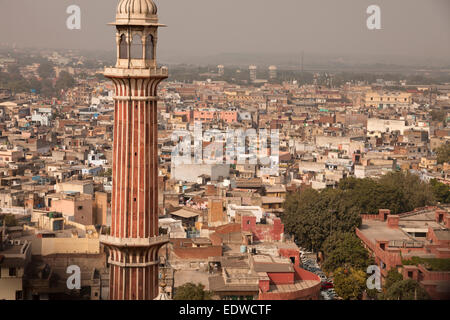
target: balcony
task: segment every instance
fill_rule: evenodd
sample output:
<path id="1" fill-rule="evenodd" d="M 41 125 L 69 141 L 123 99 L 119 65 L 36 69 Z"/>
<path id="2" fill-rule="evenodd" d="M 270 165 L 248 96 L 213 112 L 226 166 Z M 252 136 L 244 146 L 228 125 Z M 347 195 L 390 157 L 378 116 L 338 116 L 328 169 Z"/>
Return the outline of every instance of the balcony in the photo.
<path id="1" fill-rule="evenodd" d="M 169 73 L 167 67 L 155 68 L 131 68 L 133 69 L 125 68 L 116 68 L 111 67 L 105 68 L 104 75 L 105 77 L 114 78 L 148 78 L 152 77 L 167 78 Z"/>
<path id="2" fill-rule="evenodd" d="M 107 235 L 100 235 L 100 242 L 108 246 L 108 245 L 118 247 L 148 247 L 158 245 L 163 245 L 169 242 L 169 237 L 166 235 L 149 238 L 118 238 Z"/>

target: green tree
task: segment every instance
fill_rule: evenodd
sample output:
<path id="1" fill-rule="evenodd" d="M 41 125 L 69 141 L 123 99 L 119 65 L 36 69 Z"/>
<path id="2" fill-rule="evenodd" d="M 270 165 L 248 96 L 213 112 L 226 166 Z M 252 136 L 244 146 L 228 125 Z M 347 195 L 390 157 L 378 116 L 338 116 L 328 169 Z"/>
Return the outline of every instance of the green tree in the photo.
<path id="1" fill-rule="evenodd" d="M 363 247 L 359 238 L 353 233 L 336 233 L 329 236 L 323 244 L 322 249 L 325 255 L 325 261 L 323 265 L 323 269 L 328 272 L 332 272 L 337 269 L 345 265 L 358 269 L 366 270 L 372 261 L 369 256 L 368 251 Z"/>
<path id="2" fill-rule="evenodd" d="M 311 189 L 307 189 L 301 192 L 288 195 L 284 205 L 285 210 L 282 216 L 283 222 L 287 231 L 294 235 L 299 244 L 306 248 L 318 251 L 322 246 L 327 237 L 334 233 L 344 232 L 354 232 L 356 227 L 360 225 L 361 219 L 358 211 L 353 205 L 348 193 L 342 190 L 330 189 L 326 189 L 320 192 Z"/>
<path id="3" fill-rule="evenodd" d="M 431 112 L 432 120 L 436 121 L 443 122 L 446 120 L 447 111 L 442 109 L 438 109 L 440 110 L 432 110 Z"/>
<path id="4" fill-rule="evenodd" d="M 437 160 L 438 164 L 442 164 L 446 162 L 450 162 L 450 144 L 443 144 L 436 150 L 437 156 Z"/>
<path id="5" fill-rule="evenodd" d="M 447 184 L 442 183 L 435 179 L 432 179 L 430 182 L 431 188 L 436 200 L 440 202 L 445 204 L 450 203 L 450 186 L 446 185 Z"/>
<path id="6" fill-rule="evenodd" d="M 9 227 L 12 227 L 17 225 L 17 223 L 16 219 L 14 215 L 11 215 L 7 214 L 9 215 L 4 215 L 0 216 L 0 220 L 2 221 L 2 225 Z"/>
<path id="7" fill-rule="evenodd" d="M 175 290 L 174 300 L 211 300 L 211 298 L 212 294 L 208 291 L 203 290 L 205 289 L 204 285 L 200 284 L 195 285 L 195 284 L 190 282 L 183 285 L 179 287 Z"/>
<path id="8" fill-rule="evenodd" d="M 318 191 L 311 189 L 304 190 L 299 193 L 293 193 L 288 195 L 284 204 L 284 212 L 281 216 L 287 232 L 294 235 L 300 246 L 317 251 L 322 248 L 324 241 L 331 235 L 335 233 L 354 233 L 356 227 L 360 226 L 361 221 L 360 214 L 377 214 L 380 209 L 389 209 L 394 214 L 411 211 L 416 208 L 435 204 L 435 197 L 430 184 L 424 182 L 417 176 L 410 173 L 398 172 L 392 172 L 377 180 L 371 179 L 365 179 L 349 178 L 341 180 L 337 188 Z"/>
<path id="9" fill-rule="evenodd" d="M 397 199 L 392 199 L 392 202 L 386 204 L 385 208 L 390 209 L 392 213 L 399 213 L 411 211 L 416 208 L 425 206 L 435 204 L 435 199 L 430 185 L 427 183 L 421 180 L 419 176 L 408 172 L 391 172 L 379 179 L 379 183 L 386 188 L 386 192 L 391 192 L 394 190 L 399 190 L 399 195 Z M 385 196 L 389 199 L 389 195 Z"/>
<path id="10" fill-rule="evenodd" d="M 387 290 L 394 284 L 403 280 L 403 278 L 402 274 L 397 271 L 397 270 L 393 268 L 394 269 L 390 269 L 387 274 L 384 285 L 384 289 Z"/>
<path id="11" fill-rule="evenodd" d="M 364 291 L 366 287 L 366 274 L 364 271 L 356 269 L 349 267 L 342 267 L 337 269 L 334 273 L 334 284 L 335 290 L 338 296 L 345 300 L 354 300 L 361 299 Z"/>
<path id="12" fill-rule="evenodd" d="M 426 291 L 420 285 L 417 281 L 410 279 L 398 281 L 392 284 L 383 296 L 387 300 L 428 300 L 431 298 Z"/>
<path id="13" fill-rule="evenodd" d="M 37 72 L 42 79 L 50 79 L 54 77 L 55 73 L 53 65 L 48 61 L 44 61 L 46 62 L 42 62 L 38 68 Z"/>
<path id="14" fill-rule="evenodd" d="M 55 88 L 58 92 L 62 90 L 66 90 L 73 87 L 76 83 L 76 82 L 72 76 L 72 75 L 65 71 L 63 71 L 60 73 L 55 85 Z"/>

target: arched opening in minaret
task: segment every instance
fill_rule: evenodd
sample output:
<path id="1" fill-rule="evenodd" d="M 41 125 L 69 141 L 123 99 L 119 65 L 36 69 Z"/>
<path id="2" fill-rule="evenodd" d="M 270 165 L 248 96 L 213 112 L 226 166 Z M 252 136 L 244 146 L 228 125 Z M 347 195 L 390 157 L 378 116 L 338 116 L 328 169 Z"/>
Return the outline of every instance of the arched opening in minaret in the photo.
<path id="1" fill-rule="evenodd" d="M 152 35 L 148 35 L 146 39 L 146 55 L 145 59 L 148 60 L 154 60 L 154 40 Z"/>
<path id="2" fill-rule="evenodd" d="M 123 33 L 120 38 L 119 47 L 119 59 L 127 59 L 128 57 L 128 53 L 127 46 L 126 37 Z"/>
<path id="3" fill-rule="evenodd" d="M 143 57 L 143 46 L 141 37 L 139 34 L 135 34 L 132 39 L 130 55 L 131 55 L 131 59 L 142 59 Z"/>

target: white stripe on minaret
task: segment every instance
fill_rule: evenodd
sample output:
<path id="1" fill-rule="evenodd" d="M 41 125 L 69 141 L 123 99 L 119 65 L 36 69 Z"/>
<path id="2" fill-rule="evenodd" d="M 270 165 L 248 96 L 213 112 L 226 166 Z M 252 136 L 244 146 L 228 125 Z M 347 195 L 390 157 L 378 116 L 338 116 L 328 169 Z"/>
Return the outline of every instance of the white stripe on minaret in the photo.
<path id="1" fill-rule="evenodd" d="M 138 153 L 138 177 L 137 181 L 138 185 L 137 192 L 137 218 L 136 233 L 136 237 L 140 239 L 140 206 L 141 194 L 140 190 L 141 184 L 140 185 L 141 179 L 141 145 L 142 147 L 141 140 L 142 131 L 141 122 L 142 118 L 141 109 L 141 102 L 139 102 L 138 105 L 138 116 L 139 114 L 138 121 Z M 145 153 L 145 148 L 146 146 L 144 144 L 144 151 Z"/>
<path id="2" fill-rule="evenodd" d="M 129 143 L 130 139 L 129 135 L 130 127 L 128 124 L 127 129 L 128 129 L 126 133 L 126 148 L 124 153 L 125 155 L 126 160 L 125 165 L 126 172 L 125 181 L 125 185 L 124 194 L 126 197 L 125 203 L 126 207 L 124 208 L 125 212 L 123 214 L 124 222 L 124 226 L 123 233 L 125 238 L 127 237 L 128 221 L 127 217 L 128 215 L 128 209 L 130 198 L 129 200 L 128 192 L 130 175 L 129 164 L 129 156 L 130 148 Z M 130 102 L 127 102 L 127 123 L 129 123 L 130 119 L 130 110 L 132 107 L 132 101 L 128 101 Z M 132 88 L 128 87 L 128 91 Z M 129 91 L 128 94 L 132 94 Z"/>
<path id="3" fill-rule="evenodd" d="M 124 157 L 123 150 L 125 146 L 124 147 L 125 127 L 125 115 L 127 102 L 125 100 L 122 104 L 121 117 L 122 122 L 121 131 L 122 131 L 120 141 L 121 146 L 121 150 L 122 152 L 118 155 L 120 158 L 120 171 L 119 188 L 117 196 L 119 197 L 120 204 L 118 213 L 119 219 L 118 217 L 119 222 L 117 235 L 119 238 L 122 237 L 123 219 L 123 209 L 124 203 L 123 205 L 124 200 L 122 196 L 122 185 L 124 182 L 123 174 L 124 166 Z"/>
<path id="4" fill-rule="evenodd" d="M 147 165 L 148 159 L 148 154 L 147 150 L 144 154 L 144 196 L 143 194 L 144 200 L 143 221 L 143 232 L 142 237 L 146 237 L 147 228 L 146 225 L 146 214 L 148 206 L 148 200 L 146 197 L 147 193 L 147 186 L 148 170 L 145 169 Z M 144 102 L 145 105 L 144 110 L 144 144 L 146 147 L 148 143 L 147 138 L 147 132 L 148 128 L 147 115 L 148 114 L 147 107 L 147 102 Z"/>
<path id="5" fill-rule="evenodd" d="M 138 102 L 133 101 L 131 109 L 131 153 L 128 153 L 131 160 L 131 173 L 130 175 L 131 187 L 129 195 L 131 198 L 130 210 L 127 214 L 127 220 L 130 224 L 130 234 L 128 234 L 128 238 L 132 238 L 133 226 L 134 202 L 135 197 L 134 193 L 135 189 L 134 181 L 135 173 L 135 155 L 134 157 L 135 149 L 135 118 L 136 114 L 135 110 Z M 133 90 L 135 85 L 134 80 L 131 83 Z M 137 194 L 136 199 L 137 201 Z M 131 290 L 130 293 L 131 295 Z"/>

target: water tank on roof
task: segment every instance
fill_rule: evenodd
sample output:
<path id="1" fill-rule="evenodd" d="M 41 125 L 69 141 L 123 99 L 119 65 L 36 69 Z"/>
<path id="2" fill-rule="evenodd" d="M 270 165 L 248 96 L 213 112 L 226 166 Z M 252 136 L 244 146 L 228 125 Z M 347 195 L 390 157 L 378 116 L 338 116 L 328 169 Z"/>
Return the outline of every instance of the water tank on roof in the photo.
<path id="1" fill-rule="evenodd" d="M 246 253 L 247 251 L 247 246 L 243 245 L 240 247 L 240 253 Z"/>

